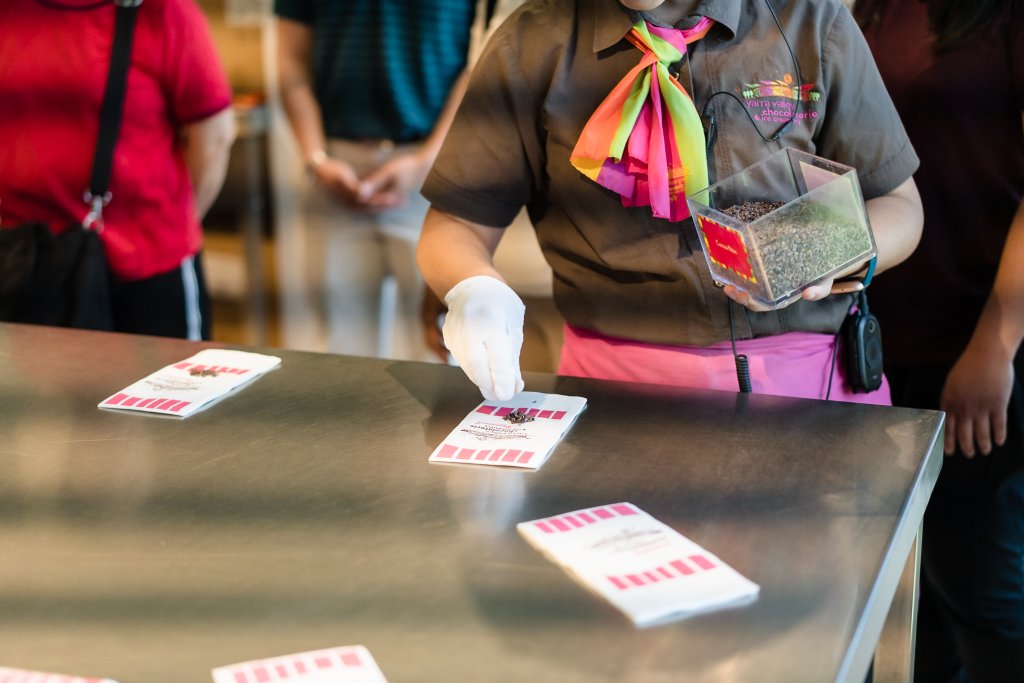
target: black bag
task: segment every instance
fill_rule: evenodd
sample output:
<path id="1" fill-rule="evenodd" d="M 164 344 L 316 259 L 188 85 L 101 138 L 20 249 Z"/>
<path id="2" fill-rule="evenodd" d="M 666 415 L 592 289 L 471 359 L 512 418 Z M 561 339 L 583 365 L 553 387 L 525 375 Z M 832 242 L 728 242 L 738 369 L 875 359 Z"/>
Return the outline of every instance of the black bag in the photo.
<path id="1" fill-rule="evenodd" d="M 90 188 L 85 197 L 90 209 L 81 224 L 73 225 L 56 235 L 44 223 L 27 223 L 14 228 L 0 229 L 0 320 L 5 321 L 104 330 L 113 330 L 111 287 L 112 280 L 99 233 L 102 228 L 102 209 L 111 198 L 108 191 L 114 148 L 120 126 L 133 33 L 139 0 L 117 0 L 117 15 L 111 59 L 100 117 L 100 128 L 94 156 Z"/>
<path id="2" fill-rule="evenodd" d="M 10 229 L 0 230 L 0 320 L 5 321 L 112 331 L 111 277 L 101 241 L 96 231 L 75 224 L 56 236 L 44 223 L 29 223 Z"/>

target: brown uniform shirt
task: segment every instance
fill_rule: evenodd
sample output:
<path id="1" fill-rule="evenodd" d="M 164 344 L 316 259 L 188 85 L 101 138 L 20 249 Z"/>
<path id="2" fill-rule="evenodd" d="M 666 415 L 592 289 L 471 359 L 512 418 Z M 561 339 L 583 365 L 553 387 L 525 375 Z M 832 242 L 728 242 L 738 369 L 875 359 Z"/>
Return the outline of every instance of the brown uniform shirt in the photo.
<path id="1" fill-rule="evenodd" d="M 662 344 L 706 345 L 729 339 L 729 302 L 712 280 L 691 221 L 674 222 L 653 218 L 648 207 L 623 208 L 619 196 L 580 174 L 568 160 L 585 123 L 603 99 L 640 58 L 640 51 L 623 39 L 635 19 L 614 0 L 532 0 L 506 20 L 486 48 L 473 73 L 469 88 L 423 192 L 436 208 L 482 225 L 505 227 L 525 204 L 553 270 L 555 301 L 569 324 L 612 336 Z M 798 60 L 803 83 L 811 92 L 777 142 L 765 142 L 758 133 L 770 138 L 794 112 L 795 100 L 784 96 L 796 73 L 793 58 L 763 0 L 702 0 L 696 11 L 717 21 L 706 37 L 690 46 L 688 58 L 674 68 L 699 110 L 715 114 L 718 139 L 708 159 L 712 183 L 744 168 L 787 145 L 858 168 L 865 198 L 887 194 L 912 175 L 918 162 L 857 26 L 840 0 L 772 0 Z M 849 297 L 835 296 L 820 302 L 799 301 L 777 312 L 736 314 L 737 337 L 763 336 L 792 331 L 836 332 L 849 305 Z"/>

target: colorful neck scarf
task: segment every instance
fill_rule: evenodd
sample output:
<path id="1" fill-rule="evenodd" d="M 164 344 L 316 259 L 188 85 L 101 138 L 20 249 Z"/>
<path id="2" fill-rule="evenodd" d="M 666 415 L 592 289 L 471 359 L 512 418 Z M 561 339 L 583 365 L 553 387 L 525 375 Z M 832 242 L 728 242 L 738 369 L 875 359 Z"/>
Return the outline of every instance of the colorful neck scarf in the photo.
<path id="1" fill-rule="evenodd" d="M 693 28 L 683 30 L 654 26 L 642 20 L 634 25 L 626 38 L 643 52 L 640 63 L 624 77 L 600 105 L 586 124 L 571 156 L 571 163 L 582 173 L 603 186 L 620 194 L 624 207 L 651 206 L 654 217 L 678 221 L 689 217 L 685 188 L 695 191 L 706 188 L 708 179 L 703 126 L 692 100 L 680 83 L 668 73 L 668 65 L 680 60 L 686 52 L 686 45 L 706 36 L 714 21 L 704 16 Z"/>

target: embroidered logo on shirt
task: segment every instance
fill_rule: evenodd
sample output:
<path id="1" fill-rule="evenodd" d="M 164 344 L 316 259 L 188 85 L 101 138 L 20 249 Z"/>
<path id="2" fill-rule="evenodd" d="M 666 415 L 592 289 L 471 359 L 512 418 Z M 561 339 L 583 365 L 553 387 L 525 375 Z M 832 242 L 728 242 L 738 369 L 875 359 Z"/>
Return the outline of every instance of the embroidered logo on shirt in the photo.
<path id="1" fill-rule="evenodd" d="M 821 93 L 815 83 L 801 83 L 797 89 L 795 78 L 788 72 L 781 79 L 769 80 L 759 80 L 752 83 L 745 83 L 741 90 L 741 95 L 754 120 L 782 124 L 790 120 L 813 119 L 818 118 L 817 104 L 821 98 Z"/>

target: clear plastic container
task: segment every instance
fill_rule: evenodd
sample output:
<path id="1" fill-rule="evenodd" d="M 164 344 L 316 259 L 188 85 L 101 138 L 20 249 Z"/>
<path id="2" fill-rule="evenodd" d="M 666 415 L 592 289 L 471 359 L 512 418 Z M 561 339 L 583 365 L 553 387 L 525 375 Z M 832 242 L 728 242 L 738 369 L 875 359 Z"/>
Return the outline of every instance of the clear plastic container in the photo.
<path id="1" fill-rule="evenodd" d="M 876 255 L 876 248 L 855 169 L 791 148 L 784 148 L 760 162 L 687 197 L 708 266 L 717 282 L 733 285 L 749 293 L 754 300 L 772 309 L 779 308 L 798 298 L 803 290 L 822 279 L 842 274 Z"/>

